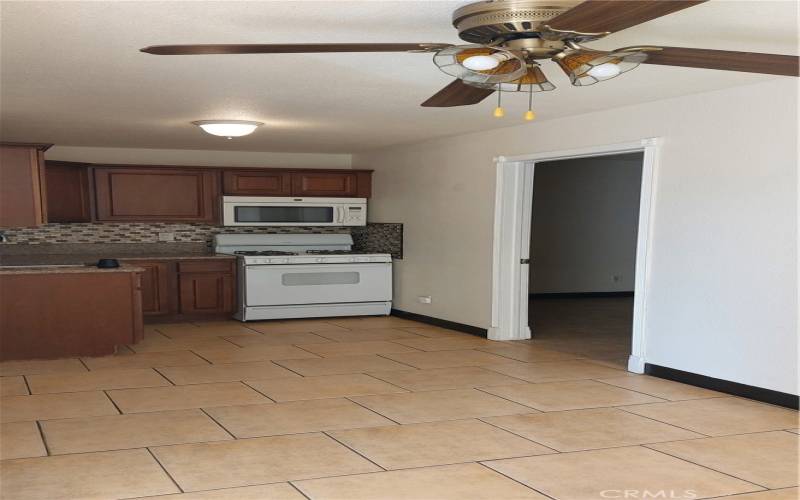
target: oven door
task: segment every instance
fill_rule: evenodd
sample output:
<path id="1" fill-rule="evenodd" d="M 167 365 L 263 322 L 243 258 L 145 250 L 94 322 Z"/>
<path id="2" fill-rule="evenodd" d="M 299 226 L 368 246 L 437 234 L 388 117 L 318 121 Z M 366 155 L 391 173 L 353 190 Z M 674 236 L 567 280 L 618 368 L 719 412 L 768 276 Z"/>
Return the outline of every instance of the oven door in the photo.
<path id="1" fill-rule="evenodd" d="M 248 307 L 278 305 L 371 302 L 392 301 L 392 278 L 391 263 L 354 263 L 350 264 L 258 265 L 245 266 L 245 303 Z"/>
<path id="2" fill-rule="evenodd" d="M 337 226 L 344 225 L 344 212 L 342 207 L 334 203 L 319 203 L 301 202 L 279 203 L 249 202 L 227 202 L 223 203 L 223 225 L 228 226 Z"/>

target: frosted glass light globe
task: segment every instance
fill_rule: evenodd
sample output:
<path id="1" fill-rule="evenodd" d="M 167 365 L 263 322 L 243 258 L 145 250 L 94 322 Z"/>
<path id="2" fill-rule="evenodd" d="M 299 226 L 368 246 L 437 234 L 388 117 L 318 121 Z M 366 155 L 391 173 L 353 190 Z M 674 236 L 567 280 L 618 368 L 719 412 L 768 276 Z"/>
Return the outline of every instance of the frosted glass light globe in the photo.
<path id="1" fill-rule="evenodd" d="M 250 134 L 258 127 L 264 124 L 260 122 L 237 120 L 205 120 L 192 122 L 192 123 L 198 126 L 206 132 L 213 135 L 231 138 L 245 136 Z"/>
<path id="2" fill-rule="evenodd" d="M 497 58 L 493 56 L 479 55 L 467 57 L 461 64 L 468 69 L 475 71 L 483 71 L 493 69 L 499 65 L 501 61 Z"/>
<path id="3" fill-rule="evenodd" d="M 600 80 L 612 78 L 620 74 L 621 70 L 617 64 L 608 63 L 604 63 L 594 67 L 588 70 L 587 74 Z"/>

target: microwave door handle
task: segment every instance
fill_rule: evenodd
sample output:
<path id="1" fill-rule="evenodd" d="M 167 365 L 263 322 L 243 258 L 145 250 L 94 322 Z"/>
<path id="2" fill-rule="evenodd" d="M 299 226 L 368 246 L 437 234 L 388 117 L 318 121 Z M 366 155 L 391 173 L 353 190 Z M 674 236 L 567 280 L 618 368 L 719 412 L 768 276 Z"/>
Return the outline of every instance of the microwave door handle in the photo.
<path id="1" fill-rule="evenodd" d="M 336 206 L 337 214 L 337 222 L 339 223 L 343 223 L 344 221 L 345 216 L 344 211 L 345 211 L 344 207 L 340 206 Z"/>

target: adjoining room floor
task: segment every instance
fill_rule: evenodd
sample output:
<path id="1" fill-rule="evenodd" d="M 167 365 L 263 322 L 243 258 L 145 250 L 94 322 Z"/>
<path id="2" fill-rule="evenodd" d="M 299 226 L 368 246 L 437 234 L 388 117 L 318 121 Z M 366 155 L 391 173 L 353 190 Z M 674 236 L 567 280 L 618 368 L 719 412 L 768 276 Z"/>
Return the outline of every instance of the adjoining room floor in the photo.
<path id="1" fill-rule="evenodd" d="M 167 497 L 191 499 L 414 499 L 546 499 L 622 498 L 624 491 L 632 498 L 703 498 L 776 490 L 737 498 L 744 500 L 797 499 L 798 412 L 633 373 L 526 342 L 496 342 L 392 317 L 247 323 L 229 322 L 148 326 L 145 341 L 114 357 L 0 363 L 2 432 L 0 496 L 13 500 L 134 498 L 191 492 L 207 493 Z"/>
<path id="2" fill-rule="evenodd" d="M 538 297 L 529 301 L 529 324 L 532 330 L 533 344 L 549 349 L 576 354 L 591 359 L 608 362 L 625 368 L 631 351 L 631 343 L 633 311 L 633 297 L 543 298 Z"/>

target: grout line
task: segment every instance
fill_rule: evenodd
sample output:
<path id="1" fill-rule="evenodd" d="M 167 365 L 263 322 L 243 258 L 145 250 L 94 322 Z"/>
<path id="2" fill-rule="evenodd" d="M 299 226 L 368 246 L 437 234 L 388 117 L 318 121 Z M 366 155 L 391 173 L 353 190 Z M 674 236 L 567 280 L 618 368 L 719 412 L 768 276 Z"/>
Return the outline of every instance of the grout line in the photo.
<path id="1" fill-rule="evenodd" d="M 406 393 L 417 392 L 404 387 L 398 385 L 380 378 L 380 377 L 370 374 L 371 373 L 362 372 L 361 374 L 377 380 L 397 388 L 400 389 Z M 403 394 L 401 393 L 396 393 L 399 394 Z"/>
<path id="2" fill-rule="evenodd" d="M 187 351 L 192 353 L 194 355 L 205 361 L 210 365 L 211 365 L 215 364 L 213 363 L 209 360 L 191 349 L 186 349 Z M 196 365 L 185 365 L 188 366 L 198 366 Z"/>
<path id="3" fill-rule="evenodd" d="M 400 425 L 404 425 L 404 424 L 378 412 L 378 411 L 372 409 L 350 398 L 355 396 L 344 396 L 343 398 L 375 414 L 387 419 L 396 424 Z"/>
<path id="4" fill-rule="evenodd" d="M 553 451 L 556 453 L 561 453 L 560 451 L 550 446 L 544 444 L 522 435 L 510 430 L 504 428 L 483 419 L 490 418 L 497 418 L 495 417 L 476 417 L 476 421 L 477 420 L 500 430 L 511 434 L 543 447 Z"/>
<path id="5" fill-rule="evenodd" d="M 172 386 L 176 386 L 178 385 L 163 373 L 158 370 L 159 369 L 155 367 L 151 367 L 151 369 L 157 373 L 162 377 L 168 381 Z"/>
<path id="6" fill-rule="evenodd" d="M 535 410 L 538 412 L 546 412 L 546 411 L 532 406 L 528 404 L 518 402 L 503 396 L 497 395 L 487 391 L 482 388 L 478 387 L 474 387 L 471 389 L 476 390 L 488 395 L 502 399 L 521 406 Z"/>
<path id="7" fill-rule="evenodd" d="M 484 467 L 490 471 L 496 473 L 513 481 L 546 497 L 555 500 L 557 500 L 556 497 L 551 496 L 526 484 L 525 483 L 514 478 L 500 471 L 494 469 L 482 462 L 475 462 Z"/>
<path id="8" fill-rule="evenodd" d="M 638 416 L 663 424 L 672 426 L 680 429 L 698 434 L 703 437 L 712 437 L 714 436 L 706 434 L 698 431 L 683 427 L 664 421 L 662 421 L 652 417 L 639 414 L 625 409 L 625 406 L 614 406 L 613 408 L 620 410 L 632 415 Z M 632 406 L 637 406 L 635 405 L 629 405 Z"/>
<path id="9" fill-rule="evenodd" d="M 86 368 L 87 372 L 93 371 L 88 367 L 88 366 L 83 359 L 84 358 L 77 358 L 82 365 Z"/>
<path id="10" fill-rule="evenodd" d="M 185 492 L 178 483 L 155 455 L 149 447 L 145 447 L 147 451 L 170 479 L 175 485 L 178 489 L 181 494 Z"/>
<path id="11" fill-rule="evenodd" d="M 105 395 L 115 408 L 118 412 L 120 415 L 124 414 L 117 405 L 115 401 L 111 398 L 107 391 L 108 390 L 102 390 L 101 392 Z"/>
<path id="12" fill-rule="evenodd" d="M 28 393 L 27 395 L 33 395 L 29 382 L 27 378 L 27 377 L 31 375 L 22 375 L 23 381 L 26 387 L 26 389 Z"/>
<path id="13" fill-rule="evenodd" d="M 303 378 L 307 378 L 305 375 L 279 363 L 278 361 L 282 361 L 280 360 L 269 360 L 269 361 L 277 366 L 285 369 L 289 371 L 298 375 Z M 291 361 L 289 360 L 282 360 L 285 361 Z"/>
<path id="14" fill-rule="evenodd" d="M 239 382 L 247 387 L 260 394 L 267 398 L 268 400 L 273 402 L 274 403 L 278 403 L 278 401 L 272 398 L 266 394 L 248 384 L 245 380 L 241 380 L 237 382 Z"/>
<path id="15" fill-rule="evenodd" d="M 203 408 L 197 408 L 220 427 L 229 435 L 235 440 L 239 439 L 222 424 L 218 421 L 210 414 Z"/>
<path id="16" fill-rule="evenodd" d="M 647 445 L 641 445 L 639 446 L 682 461 L 688 463 L 690 463 L 708 470 L 716 472 L 732 478 L 737 479 L 761 488 L 765 490 L 769 489 L 767 487 L 749 480 L 744 479 L 735 475 L 718 470 L 697 462 L 671 454 L 667 452 L 653 448 Z M 654 444 L 665 444 L 663 443 L 651 443 Z"/>
<path id="17" fill-rule="evenodd" d="M 287 483 L 305 498 L 309 500 L 311 500 L 312 499 L 308 496 L 295 485 L 293 481 L 288 481 Z"/>
<path id="18" fill-rule="evenodd" d="M 377 463 L 372 460 L 368 457 L 330 434 L 328 433 L 331 431 L 323 431 L 320 433 L 326 436 L 360 456 L 374 465 L 383 471 L 387 471 L 387 469 L 381 466 Z"/>
<path id="19" fill-rule="evenodd" d="M 37 427 L 44 447 L 46 451 L 46 455 L 48 456 L 52 456 L 53 455 L 48 444 L 40 421 L 36 420 L 38 421 L 35 421 Z"/>
<path id="20" fill-rule="evenodd" d="M 416 370 L 420 370 L 420 368 L 414 366 L 408 363 L 396 360 L 382 354 L 374 354 L 377 356 L 405 366 L 407 366 Z M 404 354 L 402 353 L 393 353 L 396 354 Z M 422 352 L 426 352 L 424 351 L 419 351 Z M 392 353 L 388 353 L 386 354 L 390 354 Z"/>

